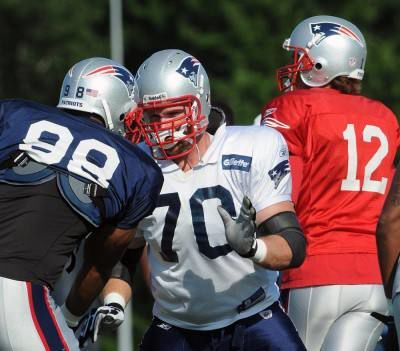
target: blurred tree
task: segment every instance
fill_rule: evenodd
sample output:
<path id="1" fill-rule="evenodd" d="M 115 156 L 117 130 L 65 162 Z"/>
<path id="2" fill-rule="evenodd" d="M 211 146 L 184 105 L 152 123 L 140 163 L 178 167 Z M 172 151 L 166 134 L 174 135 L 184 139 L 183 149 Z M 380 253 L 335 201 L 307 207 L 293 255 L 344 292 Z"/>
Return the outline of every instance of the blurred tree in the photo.
<path id="1" fill-rule="evenodd" d="M 200 59 L 206 67 L 210 75 L 213 98 L 231 105 L 239 123 L 250 123 L 265 102 L 277 93 L 275 86 L 275 69 L 289 61 L 289 56 L 280 46 L 292 29 L 303 18 L 318 14 L 328 14 L 343 17 L 357 24 L 365 35 L 368 45 L 367 69 L 364 86 L 366 95 L 382 100 L 400 114 L 400 108 L 397 102 L 400 91 L 400 85 L 395 83 L 399 69 L 394 59 L 399 56 L 400 42 L 393 39 L 393 33 L 397 33 L 400 28 L 400 22 L 396 20 L 400 14 L 399 0 L 385 0 L 378 2 L 370 0 L 362 0 L 327 2 L 319 0 L 311 0 L 301 4 L 294 0 L 282 0 L 278 7 L 275 0 L 232 1 L 228 0 L 176 0 L 172 1 L 150 0 L 124 0 L 124 29 L 126 64 L 133 72 L 144 59 L 156 50 L 175 47 L 188 51 Z M 20 0 L 4 0 L 0 2 L 1 25 L 0 38 L 0 97 L 18 96 L 53 104 L 57 101 L 59 86 L 64 75 L 72 63 L 89 56 L 109 56 L 108 0 L 99 0 L 95 3 L 69 0 L 31 2 Z"/>
<path id="2" fill-rule="evenodd" d="M 395 0 L 389 0 L 378 2 L 361 0 L 329 2 L 311 0 L 299 6 L 298 0 L 282 0 L 278 7 L 275 0 L 259 0 L 239 2 L 227 0 L 215 1 L 211 0 L 169 1 L 145 0 L 125 2 L 126 60 L 132 70 L 136 69 L 145 57 L 157 50 L 175 47 L 188 51 L 197 57 L 205 66 L 210 76 L 213 98 L 231 105 L 237 117 L 237 123 L 250 123 L 265 102 L 277 93 L 275 81 L 275 69 L 289 62 L 290 56 L 281 47 L 284 40 L 298 22 L 307 17 L 319 14 L 329 14 L 345 18 L 357 24 L 366 37 L 369 50 L 364 87 L 366 95 L 382 100 L 399 114 L 400 108 L 396 103 L 400 92 L 400 86 L 394 82 L 399 70 L 393 59 L 400 54 L 399 49 L 400 42 L 392 39 L 392 33 L 396 33 L 400 25 L 396 19 L 400 13 L 400 4 Z"/>
<path id="3" fill-rule="evenodd" d="M 31 99 L 50 104 L 56 104 L 58 100 L 59 89 L 66 72 L 72 64 L 84 58 L 92 56 L 109 56 L 109 50 L 108 27 L 107 23 L 108 9 L 108 0 L 97 1 L 97 7 L 88 2 L 60 0 L 55 2 L 51 0 L 34 1 L 12 0 L 4 0 L 0 2 L 1 25 L 0 36 L 0 94 L 1 98 L 10 97 L 19 97 Z"/>

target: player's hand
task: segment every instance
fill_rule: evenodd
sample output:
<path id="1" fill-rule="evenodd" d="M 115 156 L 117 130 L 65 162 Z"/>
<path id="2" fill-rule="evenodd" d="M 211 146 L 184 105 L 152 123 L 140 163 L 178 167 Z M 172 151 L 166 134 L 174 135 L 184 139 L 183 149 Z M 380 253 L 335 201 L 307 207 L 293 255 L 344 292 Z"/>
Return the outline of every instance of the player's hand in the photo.
<path id="1" fill-rule="evenodd" d="M 228 212 L 221 206 L 218 206 L 218 211 L 223 221 L 225 228 L 225 233 L 227 241 L 232 248 L 234 250 L 240 255 L 248 258 L 253 257 L 256 251 L 257 244 L 255 230 L 256 232 L 256 226 L 255 221 L 256 215 L 256 211 L 248 197 L 244 195 L 239 215 L 236 219 L 232 218 Z"/>
<path id="2" fill-rule="evenodd" d="M 100 307 L 96 309 L 92 309 L 92 311 L 84 317 L 80 323 L 78 341 L 79 339 L 79 346 L 84 348 L 87 344 L 90 338 L 93 343 L 97 341 L 98 334 L 105 330 L 105 329 L 112 330 L 116 329 L 124 320 L 124 309 L 120 304 L 116 303 L 111 303 Z"/>

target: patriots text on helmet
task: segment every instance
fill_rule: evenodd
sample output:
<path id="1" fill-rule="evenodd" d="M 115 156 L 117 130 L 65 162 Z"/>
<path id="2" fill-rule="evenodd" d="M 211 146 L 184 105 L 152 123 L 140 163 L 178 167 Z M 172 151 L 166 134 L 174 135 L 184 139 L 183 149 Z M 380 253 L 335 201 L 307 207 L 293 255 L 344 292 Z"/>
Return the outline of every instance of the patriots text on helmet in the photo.
<path id="1" fill-rule="evenodd" d="M 66 100 L 62 99 L 61 101 L 61 105 L 65 105 L 77 107 L 83 107 L 83 103 L 82 102 Z"/>

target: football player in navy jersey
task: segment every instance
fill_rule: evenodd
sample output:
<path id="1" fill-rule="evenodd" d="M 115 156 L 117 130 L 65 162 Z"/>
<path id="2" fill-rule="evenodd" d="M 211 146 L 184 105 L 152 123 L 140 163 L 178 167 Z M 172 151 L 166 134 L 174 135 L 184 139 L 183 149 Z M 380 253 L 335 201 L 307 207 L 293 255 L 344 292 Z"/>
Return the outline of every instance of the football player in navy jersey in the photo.
<path id="1" fill-rule="evenodd" d="M 206 131 L 211 108 L 209 80 L 203 65 L 193 56 L 181 50 L 170 49 L 156 52 L 141 65 L 137 73 L 139 96 L 139 108 L 128 115 L 127 122 L 137 126 L 151 153 L 162 170 L 165 179 L 156 208 L 152 214 L 140 221 L 133 243 L 138 248 L 147 241 L 152 291 L 155 300 L 152 323 L 144 336 L 140 349 L 144 351 L 218 351 L 306 350 L 292 323 L 279 304 L 279 292 L 276 282 L 278 269 L 300 266 L 304 258 L 306 242 L 297 220 L 291 200 L 291 181 L 287 146 L 281 134 L 272 128 L 267 128 L 221 125 L 213 136 Z M 111 283 L 106 286 L 105 296 L 120 296 L 121 301 L 126 298 L 126 291 L 119 288 L 112 290 Z M 97 332 L 94 313 L 92 327 L 88 329 L 88 334 L 93 340 Z M 132 128 L 133 135 L 138 130 Z"/>
<path id="2" fill-rule="evenodd" d="M 69 326 L 76 327 L 80 318 L 100 292 L 111 273 L 112 268 L 122 255 L 128 252 L 127 248 L 133 237 L 138 222 L 153 211 L 163 182 L 163 177 L 159 168 L 149 156 L 124 138 L 124 120 L 126 112 L 136 105 L 136 83 L 131 73 L 117 62 L 97 57 L 78 62 L 67 73 L 63 83 L 57 108 L 43 105 L 30 101 L 14 99 L 0 101 L 0 350 L 55 350 L 79 350 L 78 342 Z M 63 308 L 58 307 L 49 294 L 73 250 L 90 232 L 86 242 L 83 266 Z M 119 308 L 117 302 L 109 300 L 110 308 Z"/>

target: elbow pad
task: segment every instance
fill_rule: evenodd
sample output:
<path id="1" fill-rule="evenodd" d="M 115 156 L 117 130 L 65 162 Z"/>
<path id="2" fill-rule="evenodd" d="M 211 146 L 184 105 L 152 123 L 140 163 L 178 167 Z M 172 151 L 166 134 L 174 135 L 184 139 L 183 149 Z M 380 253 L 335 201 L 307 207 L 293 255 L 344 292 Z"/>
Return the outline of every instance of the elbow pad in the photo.
<path id="1" fill-rule="evenodd" d="M 134 275 L 136 270 L 137 265 L 142 255 L 144 246 L 139 248 L 131 249 L 127 249 L 121 260 L 113 267 L 111 274 L 111 278 L 121 279 L 125 281 L 132 287 Z"/>
<path id="2" fill-rule="evenodd" d="M 259 225 L 257 229 L 257 237 L 275 234 L 284 238 L 287 242 L 292 252 L 292 259 L 288 268 L 292 268 L 300 266 L 304 262 L 306 251 L 306 240 L 300 224 L 294 212 L 286 211 L 277 214 L 266 220 Z"/>

